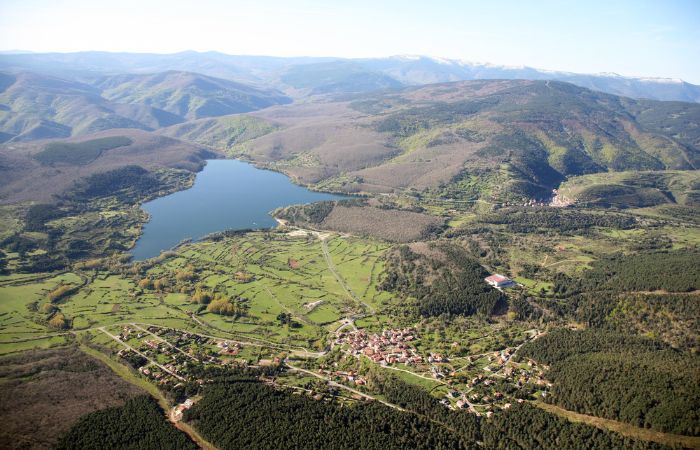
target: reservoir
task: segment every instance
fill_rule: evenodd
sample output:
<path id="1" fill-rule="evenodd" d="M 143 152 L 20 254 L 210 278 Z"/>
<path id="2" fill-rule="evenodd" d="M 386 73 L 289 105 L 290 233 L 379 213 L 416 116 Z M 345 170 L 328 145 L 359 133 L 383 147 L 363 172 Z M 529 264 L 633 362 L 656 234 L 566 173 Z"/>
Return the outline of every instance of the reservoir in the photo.
<path id="1" fill-rule="evenodd" d="M 198 239 L 210 233 L 227 230 L 258 229 L 275 227 L 276 223 L 269 213 L 277 207 L 339 199 L 343 197 L 330 194 L 315 192 L 294 184 L 285 175 L 271 171 L 259 169 L 250 164 L 235 160 L 209 160 L 203 171 L 197 174 L 193 187 L 143 204 L 142 208 L 149 213 L 150 219 L 132 251 L 133 259 L 138 261 L 157 256 L 164 250 L 168 250 L 187 238 Z"/>

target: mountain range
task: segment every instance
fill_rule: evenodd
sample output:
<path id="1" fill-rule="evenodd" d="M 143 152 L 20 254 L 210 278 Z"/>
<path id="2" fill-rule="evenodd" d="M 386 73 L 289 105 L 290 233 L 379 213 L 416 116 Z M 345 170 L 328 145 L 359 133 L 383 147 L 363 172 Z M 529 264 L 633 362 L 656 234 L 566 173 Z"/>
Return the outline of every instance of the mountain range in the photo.
<path id="1" fill-rule="evenodd" d="M 349 59 L 326 57 L 282 57 L 229 55 L 217 52 L 198 52 L 189 51 L 173 54 L 151 54 L 99 52 L 0 54 L 0 70 L 12 72 L 30 71 L 73 79 L 109 74 L 134 73 L 150 74 L 172 70 L 193 72 L 239 82 L 276 88 L 294 96 L 312 94 L 354 92 L 364 92 L 387 88 L 454 81 L 486 79 L 514 79 L 566 81 L 584 87 L 612 94 L 637 98 L 694 102 L 700 101 L 700 87 L 678 79 L 660 78 L 626 77 L 615 74 L 582 74 L 544 70 L 528 67 L 516 67 L 466 62 L 461 60 L 415 56 L 397 56 L 382 58 Z"/>
<path id="2" fill-rule="evenodd" d="M 276 104 L 289 103 L 290 99 L 274 89 L 263 89 L 209 76 L 187 72 L 168 71 L 155 74 L 125 74 L 83 78 L 82 81 L 31 72 L 0 72 L 0 141 L 22 141 L 83 135 L 116 128 L 131 128 L 151 130 L 199 118 L 246 112 Z"/>
<path id="3" fill-rule="evenodd" d="M 697 87 L 680 81 L 631 79 L 615 76 L 581 75 L 474 64 L 418 56 L 368 59 L 245 57 L 189 52 L 171 55 L 89 53 L 0 55 L 0 129 L 0 142 L 40 141 L 35 153 L 47 139 L 91 138 L 111 129 L 123 137 L 135 129 L 233 155 L 287 173 L 299 182 L 327 190 L 356 193 L 408 192 L 467 201 L 503 201 L 546 197 L 564 181 L 572 177 L 605 172 L 691 170 L 700 168 L 700 106 L 697 102 L 663 101 L 632 97 L 693 97 Z M 603 91 L 625 91 L 623 96 Z"/>
<path id="4" fill-rule="evenodd" d="M 302 182 L 327 189 L 348 192 L 430 192 L 444 198 L 477 199 L 497 201 L 509 198 L 543 198 L 568 177 L 611 171 L 692 170 L 700 168 L 700 104 L 638 100 L 606 94 L 559 81 L 502 80 L 481 80 L 445 83 L 358 95 L 333 101 L 275 107 L 253 113 L 254 117 L 276 124 L 278 129 L 232 148 L 240 156 L 285 172 Z"/>

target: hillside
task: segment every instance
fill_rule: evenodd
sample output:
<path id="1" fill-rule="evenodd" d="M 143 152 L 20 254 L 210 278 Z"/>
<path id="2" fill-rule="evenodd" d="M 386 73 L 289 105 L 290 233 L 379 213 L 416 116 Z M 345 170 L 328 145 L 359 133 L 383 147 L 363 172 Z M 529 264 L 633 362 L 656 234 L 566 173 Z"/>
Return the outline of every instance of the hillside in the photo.
<path id="1" fill-rule="evenodd" d="M 250 111 L 290 101 L 276 91 L 262 90 L 241 84 L 185 72 L 170 72 L 148 75 L 122 75 L 107 77 L 87 77 L 84 82 L 27 72 L 17 73 L 0 73 L 0 142 L 15 142 L 85 135 L 110 129 L 127 128 L 153 130 L 201 117 L 216 116 Z"/>
<path id="2" fill-rule="evenodd" d="M 700 206 L 700 171 L 623 172 L 593 174 L 573 178 L 565 182 L 561 187 L 560 192 L 568 198 L 576 199 L 577 203 L 595 206 L 611 206 L 620 208 L 633 207 L 644 207 L 675 203 L 691 207 Z"/>
<path id="3" fill-rule="evenodd" d="M 361 65 L 350 61 L 334 61 L 292 66 L 281 75 L 281 81 L 295 89 L 301 89 L 312 95 L 318 94 L 341 93 L 368 92 L 401 87 L 403 84 L 394 78 L 376 71 L 368 70 Z"/>
<path id="4" fill-rule="evenodd" d="M 145 105 L 120 105 L 112 103 L 100 96 L 99 90 L 86 84 L 32 73 L 0 74 L 2 81 L 0 97 L 0 131 L 4 133 L 4 140 L 25 141 L 39 139 L 68 137 L 72 135 L 87 134 L 113 128 L 129 128 L 150 129 L 180 121 L 171 114 Z"/>
<path id="5" fill-rule="evenodd" d="M 350 192 L 381 192 L 414 191 L 442 198 L 498 200 L 547 197 L 566 177 L 600 172 L 634 170 L 688 170 L 700 167 L 700 149 L 698 138 L 700 105 L 676 102 L 637 101 L 596 92 L 566 83 L 542 81 L 502 81 L 461 82 L 403 89 L 399 91 L 359 96 L 350 101 L 338 101 L 273 108 L 253 115 L 280 124 L 282 129 L 250 141 L 236 149 L 238 154 L 255 162 L 281 170 L 305 183 L 312 183 L 321 188 Z"/>
<path id="6" fill-rule="evenodd" d="M 233 79 L 245 83 L 258 83 L 268 78 L 271 74 L 291 65 L 314 63 L 332 60 L 336 58 L 314 58 L 310 57 L 288 58 L 264 56 L 235 56 L 213 51 L 205 52 L 186 51 L 170 54 L 140 53 L 122 53 L 94 51 L 71 53 L 17 54 L 0 54 L 0 70 L 17 71 L 30 71 L 67 77 L 90 75 L 102 75 L 120 73 L 134 73 L 147 74 L 172 70 L 195 72 L 219 78 Z"/>
<path id="7" fill-rule="evenodd" d="M 61 140 L 42 140 L 25 143 L 0 144 L 0 203 L 15 203 L 25 201 L 53 201 L 55 195 L 65 192 L 79 179 L 130 165 L 139 165 L 151 171 L 165 168 L 180 169 L 193 172 L 201 169 L 206 158 L 216 157 L 215 153 L 203 147 L 168 137 L 156 135 L 142 130 L 126 129 L 115 129 L 76 138 Z"/>
<path id="8" fill-rule="evenodd" d="M 117 75 L 98 79 L 94 84 L 101 90 L 104 97 L 114 102 L 141 105 L 146 105 L 160 109 L 186 119 L 194 119 L 246 112 L 271 106 L 291 102 L 288 98 L 276 91 L 259 89 L 243 84 L 190 72 L 169 71 L 153 74 L 143 75 L 129 74 Z"/>
<path id="9" fill-rule="evenodd" d="M 414 85 L 466 80 L 501 79 L 551 80 L 568 82 L 583 87 L 616 95 L 657 100 L 696 102 L 700 101 L 700 87 L 677 79 L 659 78 L 625 77 L 613 73 L 593 74 L 582 74 L 567 72 L 545 70 L 524 66 L 516 67 L 482 63 L 474 63 L 460 60 L 407 55 L 384 58 L 357 60 L 357 62 L 369 70 L 376 70 L 405 84 Z"/>
<path id="10" fill-rule="evenodd" d="M 181 139 L 221 150 L 231 150 L 235 145 L 271 132 L 277 129 L 277 125 L 249 115 L 233 115 L 213 118 L 208 118 L 190 121 L 161 129 L 156 133 L 163 135 Z"/>

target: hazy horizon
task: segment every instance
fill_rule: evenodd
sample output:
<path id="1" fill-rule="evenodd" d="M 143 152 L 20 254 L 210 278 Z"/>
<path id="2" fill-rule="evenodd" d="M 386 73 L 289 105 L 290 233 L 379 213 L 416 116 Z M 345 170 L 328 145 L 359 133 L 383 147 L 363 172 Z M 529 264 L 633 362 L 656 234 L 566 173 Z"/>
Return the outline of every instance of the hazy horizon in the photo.
<path id="1" fill-rule="evenodd" d="M 0 4 L 0 50 L 42 53 L 92 51 L 171 54 L 189 50 L 202 52 L 215 51 L 228 54 L 291 57 L 377 58 L 398 55 L 420 55 L 507 66 L 524 66 L 549 70 L 579 73 L 612 73 L 633 77 L 679 78 L 700 85 L 700 59 L 691 56 L 700 54 L 700 2 L 681 0 L 662 2 L 625 0 L 611 4 L 603 1 L 581 2 L 550 0 L 526 3 L 509 0 L 487 5 L 476 2 L 440 1 L 430 5 L 416 1 L 389 1 L 376 5 L 366 1 L 328 3 L 315 0 L 232 2 L 216 0 L 181 2 L 126 0 L 117 4 L 95 4 L 86 0 L 32 1 L 7 0 Z"/>
<path id="2" fill-rule="evenodd" d="M 66 52 L 54 51 L 43 52 L 19 49 L 12 49 L 8 50 L 0 50 L 0 55 L 36 55 L 90 53 L 155 55 L 163 56 L 190 53 L 204 54 L 213 53 L 229 56 L 273 58 L 294 58 L 352 60 L 406 58 L 428 58 L 438 61 L 443 60 L 468 64 L 510 68 L 528 68 L 548 72 L 568 73 L 586 75 L 619 76 L 625 78 L 679 80 L 691 82 L 682 78 L 662 76 L 649 76 L 630 74 L 622 74 L 610 71 L 596 72 L 577 72 L 569 70 L 553 69 L 526 64 L 520 65 L 499 64 L 488 61 L 477 61 L 458 58 L 450 58 L 438 55 L 422 54 L 395 54 L 380 56 L 368 56 L 346 57 L 334 55 L 320 55 L 314 56 L 301 54 L 297 55 L 254 54 L 236 53 L 228 53 L 216 50 L 197 50 L 187 49 L 171 52 L 143 52 L 96 50 L 83 50 Z M 700 83 L 690 83 L 699 85 Z"/>

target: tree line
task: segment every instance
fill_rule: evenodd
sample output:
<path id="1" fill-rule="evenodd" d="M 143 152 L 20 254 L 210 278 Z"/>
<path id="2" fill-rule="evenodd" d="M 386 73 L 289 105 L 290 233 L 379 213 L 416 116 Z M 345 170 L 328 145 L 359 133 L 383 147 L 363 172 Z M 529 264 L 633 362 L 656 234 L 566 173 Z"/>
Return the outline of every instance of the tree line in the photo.
<path id="1" fill-rule="evenodd" d="M 521 233 L 534 233 L 544 230 L 555 230 L 562 233 L 575 231 L 580 232 L 596 227 L 619 229 L 631 229 L 636 225 L 637 221 L 634 217 L 606 212 L 605 214 L 569 209 L 557 209 L 543 207 L 539 208 L 513 208 L 486 215 L 481 221 L 488 224 L 507 225 L 511 231 Z"/>
<path id="2" fill-rule="evenodd" d="M 185 413 L 185 420 L 190 421 L 205 438 L 222 450 L 235 449 L 314 449 L 325 448 L 348 449 L 455 449 L 476 448 L 476 444 L 463 442 L 458 434 L 427 419 L 414 414 L 397 411 L 375 403 L 346 406 L 333 402 L 318 401 L 306 395 L 295 395 L 252 380 L 239 380 L 207 386 L 204 392 L 204 397 Z"/>
<path id="3" fill-rule="evenodd" d="M 256 380 L 249 368 L 247 375 L 219 376 L 215 384 L 204 386 L 203 397 L 184 416 L 205 438 L 221 449 L 300 449 L 323 448 L 346 449 L 458 449 L 471 448 L 494 449 L 567 449 L 614 448 L 657 449 L 658 445 L 628 438 L 584 424 L 575 424 L 526 403 L 514 404 L 509 410 L 498 411 L 489 419 L 478 417 L 467 412 L 451 410 L 440 404 L 439 400 L 420 387 L 410 385 L 395 377 L 381 374 L 371 375 L 367 382 L 390 402 L 408 410 L 403 412 L 375 402 L 346 404 L 339 401 L 316 400 L 306 394 L 276 388 Z"/>

